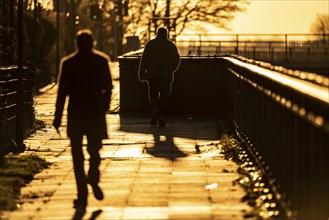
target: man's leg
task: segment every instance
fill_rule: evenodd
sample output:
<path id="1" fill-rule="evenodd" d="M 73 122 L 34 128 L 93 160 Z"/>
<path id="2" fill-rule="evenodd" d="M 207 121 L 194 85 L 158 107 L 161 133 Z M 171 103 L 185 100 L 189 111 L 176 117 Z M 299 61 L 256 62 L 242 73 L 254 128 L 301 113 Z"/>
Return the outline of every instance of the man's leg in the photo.
<path id="1" fill-rule="evenodd" d="M 82 140 L 83 136 L 81 135 L 74 135 L 74 137 L 70 137 L 71 139 L 71 148 L 75 175 L 78 194 L 78 198 L 75 202 L 76 207 L 77 206 L 86 206 L 87 204 L 87 200 L 88 192 L 85 173 L 84 166 L 84 157 L 82 147 Z"/>
<path id="2" fill-rule="evenodd" d="M 95 198 L 99 200 L 103 200 L 103 194 L 101 190 L 98 185 L 98 184 L 100 180 L 100 175 L 99 166 L 101 161 L 100 154 L 99 152 L 102 147 L 102 139 L 97 137 L 92 137 L 87 135 L 88 143 L 88 145 L 87 150 L 90 156 L 89 164 L 88 179 L 89 184 L 92 186 Z"/>
<path id="3" fill-rule="evenodd" d="M 160 87 L 160 91 L 159 116 L 159 124 L 160 126 L 164 126 L 166 125 L 165 120 L 165 114 L 168 107 L 171 93 L 171 81 L 170 81 L 166 79 L 162 79 L 161 85 Z"/>
<path id="4" fill-rule="evenodd" d="M 151 113 L 152 117 L 151 121 L 151 125 L 156 125 L 159 117 L 159 96 L 159 84 L 158 79 L 150 79 L 148 82 L 149 85 L 148 90 L 149 95 L 149 99 L 151 106 Z"/>

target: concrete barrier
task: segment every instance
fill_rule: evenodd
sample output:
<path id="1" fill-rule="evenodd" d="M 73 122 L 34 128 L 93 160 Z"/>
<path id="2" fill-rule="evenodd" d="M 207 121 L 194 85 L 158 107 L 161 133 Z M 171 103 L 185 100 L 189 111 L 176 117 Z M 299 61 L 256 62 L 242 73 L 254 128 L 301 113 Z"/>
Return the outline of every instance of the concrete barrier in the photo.
<path id="1" fill-rule="evenodd" d="M 177 72 L 175 72 L 173 85 L 172 86 L 172 93 L 169 106 L 169 111 L 194 112 L 214 112 L 223 111 L 227 105 L 225 103 L 228 99 L 226 90 L 227 88 L 225 77 L 227 77 L 227 70 L 223 65 L 223 60 L 216 56 L 206 57 L 182 57 L 180 66 Z M 120 73 L 120 109 L 123 111 L 129 109 L 149 109 L 148 92 L 148 87 L 146 82 L 144 83 L 138 81 L 138 67 L 140 60 L 140 56 L 133 55 L 135 56 L 125 56 L 119 57 Z"/>

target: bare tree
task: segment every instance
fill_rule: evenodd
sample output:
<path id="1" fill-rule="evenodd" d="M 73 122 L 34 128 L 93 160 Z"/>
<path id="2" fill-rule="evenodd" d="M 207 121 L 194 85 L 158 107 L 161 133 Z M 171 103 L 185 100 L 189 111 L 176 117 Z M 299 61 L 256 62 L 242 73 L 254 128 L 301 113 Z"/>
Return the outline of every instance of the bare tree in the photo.
<path id="1" fill-rule="evenodd" d="M 317 14 L 317 16 L 315 20 L 312 24 L 311 27 L 311 31 L 312 33 L 317 35 L 316 38 L 321 40 L 328 41 L 329 41 L 329 14 Z M 321 35 L 318 35 L 319 34 Z"/>
<path id="2" fill-rule="evenodd" d="M 171 27 L 175 26 L 176 34 L 178 35 L 182 33 L 187 26 L 191 26 L 193 22 L 197 21 L 210 23 L 220 28 L 227 29 L 229 23 L 234 17 L 235 13 L 244 11 L 249 3 L 245 0 L 169 0 L 141 0 L 137 1 L 129 1 L 129 16 L 125 17 L 126 34 L 139 35 L 144 39 L 148 32 L 149 22 L 153 29 L 156 29 L 158 25 L 163 25 L 165 22 L 160 19 L 152 20 L 152 18 L 162 18 L 166 16 L 167 1 L 170 3 L 170 9 Z"/>
<path id="3" fill-rule="evenodd" d="M 61 0 L 62 8 L 65 4 L 65 12 L 62 11 L 61 18 L 66 21 L 60 28 L 65 32 L 61 35 L 65 40 L 65 51 L 69 52 L 73 50 L 73 39 L 76 29 L 80 27 L 87 27 L 100 26 L 99 30 L 100 36 L 99 43 L 102 44 L 102 49 L 108 49 L 107 45 L 112 45 L 116 42 L 113 39 L 113 30 L 117 30 L 120 36 L 117 44 L 121 45 L 121 41 L 124 39 L 122 35 L 128 36 L 133 35 L 138 36 L 144 42 L 148 40 L 150 32 L 155 31 L 160 25 L 168 25 L 168 21 L 161 19 L 170 16 L 170 27 L 175 30 L 172 36 L 181 34 L 187 27 L 191 28 L 196 21 L 201 22 L 209 23 L 223 29 L 228 29 L 229 22 L 233 19 L 237 12 L 243 12 L 249 3 L 249 0 L 97 0 Z M 93 21 L 89 18 L 90 10 L 89 11 L 90 4 L 95 4 L 95 1 L 104 6 L 103 17 L 102 21 Z M 167 3 L 170 3 L 170 11 L 168 12 Z M 122 7 L 116 10 L 118 4 Z M 79 21 L 75 21 L 78 15 Z M 27 0 L 30 2 L 34 2 L 34 0 Z M 112 27 L 116 25 L 117 29 Z"/>

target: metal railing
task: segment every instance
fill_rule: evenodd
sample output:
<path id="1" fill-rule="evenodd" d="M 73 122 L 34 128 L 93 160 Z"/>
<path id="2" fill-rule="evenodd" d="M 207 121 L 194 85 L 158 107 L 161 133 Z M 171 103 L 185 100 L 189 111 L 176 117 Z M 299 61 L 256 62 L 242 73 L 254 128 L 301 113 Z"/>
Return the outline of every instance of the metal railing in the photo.
<path id="1" fill-rule="evenodd" d="M 266 172 L 276 179 L 276 183 L 280 188 L 276 188 L 279 196 L 287 204 L 292 204 L 289 208 L 292 212 L 286 214 L 297 219 L 327 219 L 329 215 L 329 190 L 328 186 L 329 178 L 328 164 L 329 146 L 329 79 L 322 76 L 311 74 L 319 80 L 313 81 L 304 80 L 309 73 L 298 72 L 295 76 L 279 71 L 274 68 L 269 69 L 234 58 L 224 58 L 230 75 L 229 79 L 233 88 L 230 96 L 233 111 L 230 112 L 231 117 L 235 119 L 237 131 L 246 141 L 246 147 L 265 168 Z"/>
<path id="2" fill-rule="evenodd" d="M 2 155 L 10 152 L 7 152 L 14 149 L 4 149 L 11 141 L 16 139 L 16 126 L 18 94 L 17 90 L 18 86 L 18 66 L 9 66 L 7 67 L 0 67 L 0 151 Z M 23 124 L 24 130 L 31 126 L 34 120 L 34 104 L 33 100 L 34 84 L 34 74 L 31 70 L 27 68 L 23 68 L 22 74 L 23 80 L 23 108 L 22 110 L 24 119 Z"/>
<path id="3" fill-rule="evenodd" d="M 318 62 L 329 63 L 329 34 L 315 34 L 249 34 L 202 34 L 198 35 L 178 35 L 175 40 L 181 54 L 182 55 L 215 55 L 232 54 L 244 56 L 252 59 L 273 62 Z"/>

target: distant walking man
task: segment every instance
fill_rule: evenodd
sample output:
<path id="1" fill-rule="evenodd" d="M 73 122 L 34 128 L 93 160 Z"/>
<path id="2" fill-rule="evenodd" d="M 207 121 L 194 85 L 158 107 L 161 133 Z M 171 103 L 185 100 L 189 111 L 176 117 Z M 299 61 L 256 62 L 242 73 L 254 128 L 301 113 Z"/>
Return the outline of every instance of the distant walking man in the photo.
<path id="1" fill-rule="evenodd" d="M 78 50 L 62 59 L 60 69 L 58 94 L 57 97 L 55 117 L 53 124 L 57 131 L 61 124 L 61 120 L 66 97 L 69 97 L 68 111 L 67 134 L 71 141 L 71 148 L 78 195 L 73 207 L 85 210 L 87 203 L 88 190 L 87 183 L 91 184 L 95 198 L 99 200 L 103 200 L 103 194 L 98 185 L 100 178 L 99 166 L 101 161 L 99 152 L 102 147 L 102 139 L 107 138 L 107 129 L 105 116 L 109 106 L 111 98 L 112 82 L 109 66 L 109 57 L 102 53 L 93 49 L 95 41 L 90 30 L 85 29 L 79 31 L 76 37 Z M 84 168 L 84 156 L 82 146 L 83 135 L 86 135 L 88 143 L 87 150 L 90 156 L 88 176 L 86 176 Z"/>
<path id="2" fill-rule="evenodd" d="M 178 69 L 180 62 L 180 56 L 178 52 L 177 48 L 173 42 L 168 39 L 168 31 L 165 27 L 160 27 L 157 31 L 157 37 L 147 42 L 140 62 L 139 69 L 139 80 L 142 82 L 147 81 L 149 86 L 148 91 L 149 95 L 149 99 L 151 106 L 151 112 L 152 116 L 151 121 L 151 125 L 156 125 L 159 121 L 159 126 L 166 126 L 165 119 L 165 112 L 167 109 L 171 92 L 171 86 L 174 79 L 174 72 Z"/>

